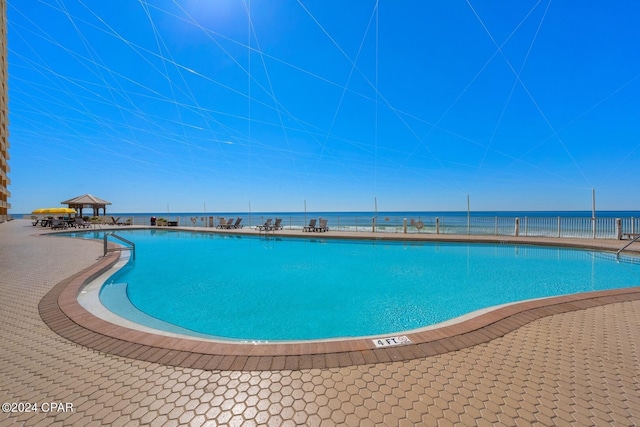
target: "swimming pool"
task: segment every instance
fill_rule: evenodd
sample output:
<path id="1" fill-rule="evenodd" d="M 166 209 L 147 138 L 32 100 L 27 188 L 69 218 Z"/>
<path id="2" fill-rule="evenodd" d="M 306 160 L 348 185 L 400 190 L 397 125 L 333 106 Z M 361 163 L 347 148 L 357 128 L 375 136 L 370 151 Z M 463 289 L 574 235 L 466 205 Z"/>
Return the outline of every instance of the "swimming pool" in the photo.
<path id="1" fill-rule="evenodd" d="M 136 243 L 137 257 L 108 280 L 100 298 L 111 299 L 106 290 L 119 287 L 112 284 L 126 283 L 127 297 L 136 308 L 150 316 L 191 331 L 224 339 L 257 341 L 304 340 L 385 335 L 421 328 L 488 307 L 528 299 L 598 290 L 637 286 L 640 282 L 640 265 L 634 262 L 617 262 L 612 254 L 584 250 L 531 246 L 423 242 L 357 241 L 331 239 L 267 238 L 169 230 L 119 230 L 118 234 Z M 75 233 L 78 237 L 101 238 L 103 233 Z"/>

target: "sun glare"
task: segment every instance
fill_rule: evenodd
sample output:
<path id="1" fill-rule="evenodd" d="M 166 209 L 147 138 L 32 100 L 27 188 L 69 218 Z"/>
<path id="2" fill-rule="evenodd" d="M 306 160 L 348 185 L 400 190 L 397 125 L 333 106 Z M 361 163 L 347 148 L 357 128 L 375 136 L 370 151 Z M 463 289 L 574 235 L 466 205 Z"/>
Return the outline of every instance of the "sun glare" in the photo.
<path id="1" fill-rule="evenodd" d="M 183 7 L 185 11 L 200 25 L 206 28 L 212 29 L 215 31 L 238 26 L 238 22 L 246 21 L 246 10 L 243 2 L 227 0 L 189 0 Z"/>

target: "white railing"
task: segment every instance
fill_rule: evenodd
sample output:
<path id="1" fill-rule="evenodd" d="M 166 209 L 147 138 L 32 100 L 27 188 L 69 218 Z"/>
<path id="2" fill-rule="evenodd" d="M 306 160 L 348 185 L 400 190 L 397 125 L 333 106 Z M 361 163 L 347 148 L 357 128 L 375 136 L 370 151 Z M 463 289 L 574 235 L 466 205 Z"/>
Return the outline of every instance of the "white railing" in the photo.
<path id="1" fill-rule="evenodd" d="M 622 235 L 640 234 L 640 218 L 599 218 L 593 219 L 586 217 L 549 217 L 473 216 L 420 216 L 414 217 L 392 216 L 362 216 L 332 213 L 325 214 L 330 230 L 345 232 L 365 232 L 388 233 L 477 235 L 573 238 L 598 238 L 607 239 L 618 238 Z M 300 230 L 309 223 L 310 215 L 289 215 L 245 214 L 240 216 L 242 220 L 241 225 L 245 228 L 252 228 L 262 224 L 269 218 L 282 217 L 282 226 L 288 230 Z M 169 223 L 183 227 L 192 227 L 215 228 L 223 215 L 213 215 L 190 216 L 168 215 L 163 218 Z M 149 226 L 151 222 L 150 216 L 137 215 L 128 217 L 133 225 L 142 226 Z M 155 224 L 160 224 L 158 216 Z"/>
<path id="2" fill-rule="evenodd" d="M 395 215 L 379 216 L 354 215 L 332 213 L 325 214 L 330 230 L 345 232 L 403 233 L 412 234 L 444 234 L 572 238 L 597 238 L 606 239 L 629 238 L 640 234 L 640 218 L 635 217 L 619 218 L 604 217 L 593 220 L 587 217 L 525 217 L 472 215 L 442 216 L 425 216 L 407 217 Z M 156 218 L 156 226 L 169 226 L 215 228 L 220 222 L 222 215 L 208 215 L 193 216 L 168 215 Z M 282 226 L 288 230 L 302 230 L 313 216 L 295 215 L 282 215 Z M 275 219 L 279 215 L 253 214 L 242 214 L 241 226 L 251 228 L 263 224 L 267 218 Z M 119 223 L 140 226 L 151 226 L 151 216 L 139 214 L 119 217 Z M 100 227 L 111 225 L 111 216 L 101 217 L 97 223 Z M 25 215 L 24 219 L 30 219 L 31 215 Z"/>

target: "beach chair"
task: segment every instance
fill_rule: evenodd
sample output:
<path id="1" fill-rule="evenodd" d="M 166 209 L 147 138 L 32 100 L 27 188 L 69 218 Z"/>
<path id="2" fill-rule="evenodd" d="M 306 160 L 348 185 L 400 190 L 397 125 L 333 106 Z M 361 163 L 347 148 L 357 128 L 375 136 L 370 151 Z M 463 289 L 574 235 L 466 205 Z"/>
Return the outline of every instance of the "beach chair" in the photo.
<path id="1" fill-rule="evenodd" d="M 221 229 L 226 227 L 226 220 L 222 217 L 219 218 L 219 224 L 215 227 Z"/>
<path id="2" fill-rule="evenodd" d="M 281 226 L 282 218 L 277 218 L 276 217 L 275 222 L 270 228 L 272 230 L 282 230 L 283 228 L 282 224 Z"/>
<path id="3" fill-rule="evenodd" d="M 320 219 L 320 223 L 319 226 L 315 227 L 313 231 L 320 232 L 325 232 L 329 229 L 327 225 L 328 220 L 326 219 Z"/>
<path id="4" fill-rule="evenodd" d="M 308 226 L 303 227 L 303 232 L 308 232 L 315 231 L 317 219 L 311 219 Z"/>
<path id="5" fill-rule="evenodd" d="M 242 225 L 240 224 L 242 220 L 242 218 L 238 217 L 235 222 L 232 226 L 231 228 L 235 229 L 239 229 L 242 228 Z"/>
<path id="6" fill-rule="evenodd" d="M 272 220 L 271 218 L 270 218 L 266 220 L 266 222 L 262 225 L 258 225 L 256 228 L 256 230 L 263 231 L 267 231 L 271 228 Z"/>
<path id="7" fill-rule="evenodd" d="M 226 223 L 221 227 L 224 229 L 230 229 L 232 228 L 234 223 L 234 219 L 233 218 L 229 218 Z"/>

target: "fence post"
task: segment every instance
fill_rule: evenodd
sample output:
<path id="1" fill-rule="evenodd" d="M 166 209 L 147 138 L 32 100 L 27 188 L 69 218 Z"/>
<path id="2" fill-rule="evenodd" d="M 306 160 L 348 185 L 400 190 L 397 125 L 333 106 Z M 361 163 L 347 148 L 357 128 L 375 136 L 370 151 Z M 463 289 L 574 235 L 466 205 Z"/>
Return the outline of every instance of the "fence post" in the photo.
<path id="1" fill-rule="evenodd" d="M 403 221 L 403 233 L 406 234 L 407 232 L 407 218 L 404 218 Z"/>
<path id="2" fill-rule="evenodd" d="M 620 218 L 616 218 L 615 223 L 616 234 L 617 240 L 621 240 L 622 238 L 622 221 Z"/>
<path id="3" fill-rule="evenodd" d="M 515 218 L 515 236 L 517 237 L 519 236 L 520 222 L 519 218 Z"/>
<path id="4" fill-rule="evenodd" d="M 557 237 L 560 238 L 561 232 L 561 220 L 560 216 L 558 216 L 557 221 Z"/>
<path id="5" fill-rule="evenodd" d="M 374 216 L 372 219 L 372 232 L 375 233 L 376 225 L 376 219 Z"/>
<path id="6" fill-rule="evenodd" d="M 439 219 L 439 217 L 436 217 L 435 220 L 436 234 L 440 234 Z"/>

